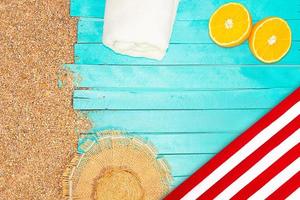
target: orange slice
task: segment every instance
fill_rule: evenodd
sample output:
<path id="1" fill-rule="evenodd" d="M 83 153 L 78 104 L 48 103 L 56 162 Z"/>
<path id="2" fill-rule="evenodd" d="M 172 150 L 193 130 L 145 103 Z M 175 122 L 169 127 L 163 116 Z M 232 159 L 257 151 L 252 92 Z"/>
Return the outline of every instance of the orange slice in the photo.
<path id="1" fill-rule="evenodd" d="M 270 17 L 260 21 L 254 26 L 251 34 L 249 40 L 249 45 L 252 52 L 257 58 L 263 62 L 268 63 L 273 63 L 278 61 L 284 57 L 290 49 L 291 45 L 291 30 L 287 22 L 281 18 L 275 17 Z"/>
<path id="2" fill-rule="evenodd" d="M 209 34 L 213 41 L 217 44 L 223 47 L 231 47 L 236 46 L 244 42 L 249 36 L 251 32 L 252 24 L 252 20 L 250 14 L 246 8 L 242 4 L 236 3 L 227 3 L 222 6 L 215 11 L 211 17 L 209 23 Z"/>

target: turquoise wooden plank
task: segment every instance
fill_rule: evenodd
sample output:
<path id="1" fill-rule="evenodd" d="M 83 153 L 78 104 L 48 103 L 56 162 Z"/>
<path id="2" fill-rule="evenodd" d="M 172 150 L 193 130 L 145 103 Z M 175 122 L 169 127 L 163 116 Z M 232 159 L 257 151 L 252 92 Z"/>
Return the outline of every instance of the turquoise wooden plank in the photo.
<path id="1" fill-rule="evenodd" d="M 266 113 L 267 109 L 253 109 L 249 110 L 149 110 L 143 111 L 145 110 L 115 111 L 96 111 L 84 112 L 93 123 L 93 128 L 88 132 L 97 132 L 109 129 L 114 130 L 120 130 L 128 132 L 182 132 L 241 132 L 254 122 L 259 119 L 262 115 Z"/>
<path id="2" fill-rule="evenodd" d="M 219 152 L 222 148 L 238 136 L 240 134 L 234 133 L 171 133 L 134 133 L 129 134 L 141 138 L 152 143 L 157 150 L 159 154 L 164 156 L 168 155 L 183 154 L 202 154 L 200 153 L 210 154 Z M 95 135 L 93 134 L 82 135 L 79 142 L 79 148 L 80 150 L 80 145 L 84 144 L 88 140 L 94 139 Z"/>
<path id="3" fill-rule="evenodd" d="M 197 169 L 204 164 L 226 145 L 234 139 L 238 134 L 174 134 L 145 134 L 139 135 L 153 143 L 158 152 L 158 157 L 167 160 L 171 170 L 173 176 L 186 176 L 190 175 Z M 80 138 L 79 143 L 79 147 L 85 143 L 85 141 L 92 140 L 96 139 L 95 135 L 85 135 Z M 187 145 L 191 152 L 185 150 L 185 148 Z M 167 147 L 162 143 L 167 143 L 169 147 Z M 181 166 L 185 166 L 184 168 Z M 196 153 L 201 152 L 203 153 Z"/>
<path id="4" fill-rule="evenodd" d="M 77 42 L 80 43 L 102 43 L 103 24 L 103 20 L 102 19 L 94 18 L 80 18 L 77 25 Z"/>
<path id="5" fill-rule="evenodd" d="M 70 0 L 70 15 L 73 16 L 81 16 L 94 17 L 98 17 L 103 18 L 104 14 L 105 2 L 105 0 Z"/>
<path id="6" fill-rule="evenodd" d="M 171 187 L 171 190 L 175 189 L 176 187 L 180 185 L 183 181 L 187 179 L 189 176 L 175 176 L 177 177 L 173 177 L 173 180 L 170 187 Z"/>
<path id="7" fill-rule="evenodd" d="M 236 109 L 259 108 L 271 108 L 291 92 L 294 90 L 291 88 L 276 88 L 274 89 L 258 89 L 240 90 L 218 91 L 142 91 L 130 90 L 126 91 L 112 90 L 108 91 L 98 90 L 75 90 L 73 96 L 73 108 L 79 110 L 92 110 L 97 109 L 101 110 L 112 109 L 120 110 L 139 109 L 193 109 Z"/>
<path id="8" fill-rule="evenodd" d="M 75 63 L 80 64 L 127 64 L 136 65 L 140 64 L 147 65 L 169 65 L 192 64 L 224 64 L 222 65 L 231 64 L 261 64 L 261 62 L 252 55 L 247 44 L 243 44 L 234 48 L 222 48 L 214 44 L 171 44 L 164 59 L 160 61 L 144 58 L 136 58 L 118 54 L 101 44 L 75 44 Z M 292 46 L 289 52 L 278 64 L 300 64 L 300 42 L 293 42 Z"/>
<path id="9" fill-rule="evenodd" d="M 298 0 L 260 0 L 259 2 L 251 0 L 235 0 L 235 2 L 239 2 L 244 4 L 248 9 L 252 15 L 253 19 L 258 20 L 268 16 L 277 16 L 288 19 L 299 19 L 300 4 Z M 230 0 L 218 0 L 214 1 L 204 0 L 180 0 L 177 15 L 177 20 L 205 20 L 209 19 L 211 15 L 217 8 L 223 4 L 232 1 Z M 71 16 L 96 17 L 103 18 L 104 14 L 104 0 L 71 0 Z"/>
<path id="10" fill-rule="evenodd" d="M 173 43 L 213 43 L 208 34 L 208 20 L 194 20 L 192 21 L 176 21 L 174 25 L 173 33 L 170 42 Z M 78 23 L 78 32 L 77 37 L 78 35 L 77 43 L 102 43 L 103 20 L 95 18 L 81 18 Z M 291 28 L 293 35 L 292 39 L 295 41 L 300 41 L 300 20 L 287 20 Z"/>
<path id="11" fill-rule="evenodd" d="M 193 133 L 171 134 L 165 134 L 162 133 L 158 134 L 146 134 L 140 135 L 144 138 L 148 140 L 153 143 L 156 149 L 158 150 L 159 154 L 185 154 L 206 153 L 217 153 L 225 146 L 230 142 L 236 138 L 240 134 L 218 133 Z"/>
<path id="12" fill-rule="evenodd" d="M 126 130 L 133 134 L 137 134 L 153 143 L 161 154 L 170 164 L 175 181 L 171 186 L 176 186 L 206 162 L 216 153 L 245 129 L 265 113 L 269 109 L 245 109 L 249 108 L 255 108 L 255 104 L 262 108 L 269 108 L 264 106 L 282 95 L 290 89 L 300 85 L 299 69 L 299 44 L 294 42 L 292 51 L 279 65 L 251 66 L 253 64 L 260 64 L 251 55 L 246 45 L 229 50 L 217 50 L 218 46 L 204 45 L 171 45 L 167 58 L 162 62 L 150 61 L 146 59 L 137 59 L 116 55 L 99 44 L 92 44 L 92 46 L 76 46 L 77 63 L 102 64 L 93 66 L 83 65 L 69 65 L 70 69 L 83 79 L 78 86 L 99 89 L 88 95 L 88 99 L 92 99 L 92 104 L 88 105 L 89 102 L 80 103 L 79 107 L 88 106 L 83 109 L 91 109 L 90 112 L 85 112 L 95 125 L 89 132 L 95 132 L 107 129 L 117 129 Z M 210 43 L 207 33 L 207 20 L 215 9 L 226 1 L 181 0 L 174 32 L 171 43 Z M 298 40 L 299 27 L 295 19 L 300 19 L 300 5 L 297 0 L 281 1 L 262 0 L 258 3 L 250 0 L 241 0 L 249 9 L 256 20 L 273 14 L 290 20 L 294 35 L 293 39 Z M 104 0 L 71 0 L 71 14 L 75 16 L 94 17 L 103 17 L 104 9 Z M 101 20 L 95 19 L 80 19 L 78 34 L 79 43 L 101 42 Z M 253 103 L 255 94 L 252 99 L 250 94 L 234 93 L 238 91 L 197 91 L 200 90 L 233 89 L 235 88 L 273 88 L 269 90 L 256 90 L 261 101 Z M 221 108 L 230 102 L 229 92 L 236 94 L 232 100 L 235 106 L 224 110 L 212 110 Z M 148 65 L 167 64 L 183 66 L 136 66 L 102 65 L 105 64 L 113 64 L 128 65 L 137 64 Z M 107 99 L 98 104 L 104 92 Z M 224 97 L 224 102 L 213 100 Z M 81 96 L 77 99 L 87 100 L 86 96 Z M 220 66 L 210 66 L 205 64 L 220 64 Z M 186 110 L 188 109 L 213 109 L 211 110 Z M 142 110 L 122 110 L 124 109 L 144 109 Z M 241 64 L 234 66 L 228 66 L 228 64 Z M 183 110 L 165 110 L 167 109 L 185 109 Z M 200 104 L 196 101 L 195 97 L 199 99 Z M 298 64 L 292 66 L 283 64 Z M 240 92 L 248 92 L 251 90 L 244 90 Z M 151 101 L 151 95 L 156 99 Z M 100 111 L 99 109 L 114 109 Z M 84 90 L 79 93 L 85 95 Z M 74 107 L 76 98 L 74 93 Z M 162 109 L 160 110 L 146 110 L 148 109 Z M 251 65 L 245 67 L 244 63 Z M 211 102 L 206 98 L 205 93 Z M 196 66 L 186 66 L 191 64 Z"/>
<path id="13" fill-rule="evenodd" d="M 259 20 L 266 17 L 271 16 L 277 16 L 288 19 L 299 19 L 299 15 L 300 5 L 298 0 L 284 0 L 286 1 L 278 0 L 262 0 L 258 1 L 248 0 L 236 0 L 233 2 L 239 2 L 243 4 L 250 11 L 251 15 L 254 20 Z M 184 20 L 191 19 L 209 19 L 212 13 L 219 7 L 225 3 L 232 2 L 232 0 L 217 0 L 213 1 L 205 0 L 181 0 L 178 9 L 178 19 Z"/>
<path id="14" fill-rule="evenodd" d="M 193 155 L 167 155 L 163 157 L 167 160 L 172 172 L 173 177 L 184 176 L 189 176 L 193 174 L 197 169 L 202 166 L 214 156 L 216 154 L 197 154 Z"/>
<path id="15" fill-rule="evenodd" d="M 224 65 L 208 66 L 189 66 L 185 65 L 181 66 L 121 66 L 99 65 L 66 65 L 64 66 L 76 74 L 74 76 L 81 76 L 77 87 L 102 88 L 118 88 L 119 90 L 127 88 L 144 89 L 151 88 L 185 90 L 214 89 L 247 88 L 263 88 L 286 87 L 295 88 L 300 85 L 300 65 L 289 66 L 287 65 L 282 66 L 276 65 L 261 65 L 255 66 L 251 65 L 231 66 Z"/>

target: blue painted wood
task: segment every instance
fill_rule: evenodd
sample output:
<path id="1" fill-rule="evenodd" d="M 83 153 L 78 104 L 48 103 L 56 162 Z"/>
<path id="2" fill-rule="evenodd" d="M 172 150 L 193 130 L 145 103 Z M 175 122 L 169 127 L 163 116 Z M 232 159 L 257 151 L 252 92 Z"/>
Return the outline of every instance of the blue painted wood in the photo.
<path id="1" fill-rule="evenodd" d="M 103 24 L 103 20 L 98 18 L 80 18 L 77 25 L 77 42 L 80 43 L 102 43 Z"/>
<path id="2" fill-rule="evenodd" d="M 105 2 L 105 0 L 70 0 L 70 15 L 73 16 L 79 16 L 94 17 L 98 17 L 103 18 L 104 14 Z"/>
<path id="3" fill-rule="evenodd" d="M 171 169 L 173 176 L 186 176 L 190 175 L 198 168 L 205 163 L 219 151 L 223 146 L 227 144 L 235 138 L 238 134 L 189 134 L 185 135 L 171 134 L 165 135 L 167 134 L 158 135 L 160 134 L 143 134 L 138 136 L 151 142 L 155 142 L 157 145 L 155 146 L 159 152 L 163 152 L 158 154 L 158 158 L 166 160 L 168 164 Z M 97 140 L 97 136 L 89 134 L 79 139 L 79 150 L 82 144 L 83 146 L 86 141 L 92 140 L 93 141 Z M 190 144 L 190 149 L 192 153 L 186 151 L 186 145 Z M 210 150 L 211 154 L 206 152 L 206 149 Z M 165 145 L 162 143 L 168 143 L 169 148 Z M 197 152 L 202 152 L 205 151 L 206 153 L 194 153 Z M 185 167 L 181 166 L 185 165 Z M 219 136 L 224 135 L 221 137 Z"/>
<path id="4" fill-rule="evenodd" d="M 112 50 L 100 44 L 75 44 L 75 63 L 80 64 L 127 64 L 136 65 L 140 64 L 145 65 L 177 65 L 188 64 L 192 65 L 199 64 L 224 64 L 222 65 L 231 64 L 263 64 L 253 56 L 250 51 L 248 45 L 244 44 L 234 48 L 221 48 L 214 44 L 171 44 L 164 59 L 160 61 L 144 58 L 136 58 L 114 53 Z M 278 64 L 300 64 L 300 42 L 293 42 L 292 46 L 289 52 Z"/>
<path id="5" fill-rule="evenodd" d="M 144 90 L 148 88 L 175 90 L 192 90 L 215 89 L 262 88 L 288 87 L 295 88 L 300 85 L 300 65 L 260 65 L 256 66 L 246 65 L 203 65 L 191 66 L 187 65 L 177 66 L 128 66 L 94 65 L 65 65 L 65 67 L 75 73 L 75 76 L 80 76 L 80 81 L 75 81 L 78 83 L 78 87 L 101 88 L 118 88 L 118 90 L 132 88 Z"/>
<path id="6" fill-rule="evenodd" d="M 167 156 L 179 154 L 214 154 L 218 152 L 226 145 L 234 139 L 240 134 L 236 133 L 191 133 L 160 133 L 154 132 L 156 133 L 132 133 L 126 134 L 133 136 L 138 137 L 154 145 L 158 152 L 160 156 Z M 88 140 L 95 140 L 96 134 L 90 134 L 80 137 L 79 147 L 84 144 Z"/>
<path id="7" fill-rule="evenodd" d="M 74 94 L 74 107 L 81 110 L 89 110 L 84 113 L 94 122 L 94 127 L 87 132 L 92 133 L 107 129 L 120 129 L 145 139 L 154 144 L 163 158 L 167 160 L 171 168 L 175 181 L 172 186 L 176 186 L 190 175 L 239 134 L 259 118 L 280 99 L 300 84 L 299 35 L 300 3 L 296 0 L 278 1 L 262 0 L 258 1 L 248 0 L 240 0 L 250 11 L 255 21 L 273 15 L 288 19 L 293 31 L 293 46 L 288 56 L 279 63 L 271 65 L 263 65 L 252 56 L 246 44 L 236 48 L 224 49 L 212 44 L 207 34 L 207 21 L 215 9 L 229 0 L 208 1 L 204 0 L 181 0 L 173 33 L 171 40 L 172 44 L 165 59 L 161 62 L 118 55 L 97 43 L 101 43 L 102 21 L 104 10 L 104 0 L 71 0 L 71 15 L 84 17 L 79 20 L 78 27 L 78 42 L 91 44 L 77 44 L 75 50 L 76 62 L 83 65 L 66 65 L 70 69 L 83 80 L 78 85 L 78 89 Z M 79 140 L 79 151 L 81 144 L 90 137 L 90 134 Z"/>
<path id="8" fill-rule="evenodd" d="M 173 32 L 170 42 L 174 44 L 175 43 L 213 43 L 209 36 L 208 31 L 208 20 L 193 20 L 191 21 L 176 21 L 174 25 Z M 96 18 L 80 18 L 78 25 L 78 38 L 77 43 L 102 43 L 103 20 Z M 293 34 L 293 41 L 300 41 L 300 20 L 287 20 L 290 26 Z"/>
<path id="9" fill-rule="evenodd" d="M 161 155 L 168 154 L 187 154 L 206 153 L 210 153 L 208 154 L 214 153 L 214 154 L 218 152 L 225 146 L 240 134 L 235 133 L 229 134 L 231 133 L 186 133 L 168 134 L 162 133 L 158 134 L 152 133 L 154 134 L 140 134 L 138 135 L 148 140 L 155 145 L 155 147 Z"/>
<path id="10" fill-rule="evenodd" d="M 247 7 L 251 14 L 253 19 L 257 20 L 269 16 L 277 16 L 288 19 L 299 19 L 300 4 L 298 0 L 272 0 L 274 1 L 266 0 L 260 0 L 259 2 L 251 0 L 235 0 L 235 2 L 239 2 L 244 4 Z M 177 15 L 177 20 L 203 20 L 207 20 L 216 9 L 223 4 L 227 2 L 231 2 L 231 0 L 217 0 L 213 1 L 205 0 L 180 0 Z M 96 17 L 103 18 L 104 14 L 104 0 L 71 0 L 71 16 Z"/>
<path id="11" fill-rule="evenodd" d="M 127 132 L 170 132 L 168 133 L 177 132 L 241 132 L 261 117 L 268 110 L 262 109 L 253 109 L 249 110 L 149 110 L 109 111 L 96 111 L 84 112 L 93 123 L 93 128 L 88 132 L 97 132 L 109 129 L 112 130 L 121 130 Z"/>
<path id="12" fill-rule="evenodd" d="M 299 19 L 299 15 L 300 5 L 298 0 L 284 0 L 286 1 L 278 0 L 261 0 L 257 1 L 249 0 L 236 0 L 233 2 L 238 2 L 243 4 L 249 11 L 251 15 L 254 20 L 259 20 L 266 17 L 271 16 L 277 16 L 288 19 Z M 212 13 L 219 7 L 225 3 L 232 2 L 232 0 L 216 0 L 212 1 L 202 0 L 181 0 L 178 9 L 178 19 L 182 20 L 193 19 L 209 19 Z"/>
<path id="13" fill-rule="evenodd" d="M 180 185 L 183 181 L 187 179 L 189 176 L 177 176 L 173 177 L 173 180 L 170 187 L 171 187 L 171 190 L 175 189 L 176 187 Z"/>
<path id="14" fill-rule="evenodd" d="M 154 90 L 146 91 L 141 91 L 132 89 L 127 91 L 111 90 L 106 91 L 102 90 L 74 90 L 73 108 L 79 110 L 92 110 L 97 109 L 101 110 L 112 109 L 118 110 L 143 109 L 147 110 L 160 109 L 208 109 L 238 109 L 261 108 L 271 108 L 275 105 L 292 91 L 292 88 L 277 88 L 273 89 L 255 89 L 219 91 L 171 91 L 167 90 L 161 91 Z"/>
<path id="15" fill-rule="evenodd" d="M 216 154 L 197 154 L 193 155 L 167 155 L 163 157 L 168 161 L 172 172 L 172 175 L 176 177 L 183 176 L 189 176 L 195 172 L 198 168 L 206 163 L 211 158 Z"/>

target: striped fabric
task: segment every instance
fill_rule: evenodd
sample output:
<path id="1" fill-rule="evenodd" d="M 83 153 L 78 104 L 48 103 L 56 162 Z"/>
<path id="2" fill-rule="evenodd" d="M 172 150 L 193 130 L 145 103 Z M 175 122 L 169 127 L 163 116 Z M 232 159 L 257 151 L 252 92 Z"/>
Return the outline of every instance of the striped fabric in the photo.
<path id="1" fill-rule="evenodd" d="M 184 200 L 204 199 L 229 200 L 229 199 L 238 200 L 245 199 L 256 200 L 271 199 L 269 200 L 291 199 L 300 200 L 300 88 L 299 88 L 289 96 L 260 120 L 242 134 L 195 173 L 167 196 L 164 200 L 175 200 L 179 199 Z"/>

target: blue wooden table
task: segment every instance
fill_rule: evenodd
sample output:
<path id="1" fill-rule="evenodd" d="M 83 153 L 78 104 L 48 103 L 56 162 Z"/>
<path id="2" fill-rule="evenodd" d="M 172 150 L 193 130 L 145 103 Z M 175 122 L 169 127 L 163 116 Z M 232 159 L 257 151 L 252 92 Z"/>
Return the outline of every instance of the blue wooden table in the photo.
<path id="1" fill-rule="evenodd" d="M 77 87 L 74 93 L 73 105 L 75 109 L 84 112 L 93 123 L 93 128 L 82 135 L 79 141 L 79 152 L 83 152 L 80 146 L 88 140 L 95 140 L 95 133 L 103 130 L 112 129 L 125 131 L 129 134 L 141 137 L 153 143 L 158 150 L 159 156 L 163 156 L 168 162 L 172 170 L 172 174 L 175 180 L 173 186 L 177 185 L 190 175 L 236 137 L 240 133 L 257 120 L 300 84 L 300 0 L 262 0 L 258 1 L 248 0 L 238 0 L 250 10 L 254 21 L 270 16 L 278 16 L 287 20 L 292 29 L 293 39 L 291 50 L 286 57 L 276 64 L 266 65 L 260 62 L 252 56 L 247 43 L 231 49 L 220 48 L 212 42 L 208 35 L 208 20 L 214 10 L 228 1 L 224 0 L 181 0 L 179 5 L 178 12 L 170 47 L 164 60 L 157 61 L 141 58 L 133 58 L 116 54 L 102 44 L 103 17 L 105 0 L 71 0 L 71 15 L 79 17 L 77 41 L 75 48 L 75 64 L 65 65 L 75 74 Z"/>

